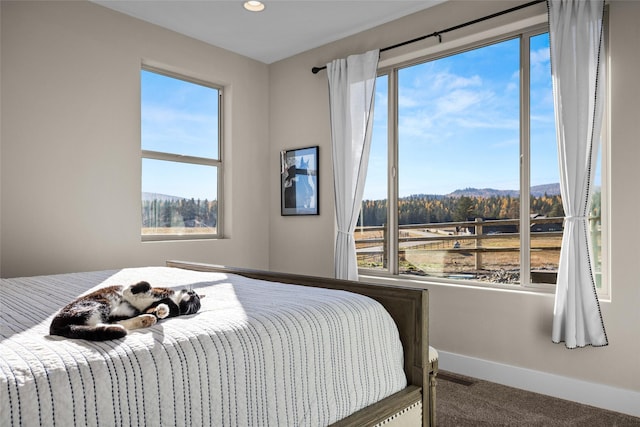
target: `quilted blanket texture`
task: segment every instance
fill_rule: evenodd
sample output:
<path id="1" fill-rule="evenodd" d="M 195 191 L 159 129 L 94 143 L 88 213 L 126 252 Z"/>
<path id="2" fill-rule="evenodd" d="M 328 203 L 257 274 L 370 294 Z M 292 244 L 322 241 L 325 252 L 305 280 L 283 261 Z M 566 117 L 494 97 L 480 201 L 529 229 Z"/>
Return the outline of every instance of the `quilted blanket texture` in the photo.
<path id="1" fill-rule="evenodd" d="M 2 279 L 0 288 L 0 426 L 91 426 L 138 425 L 161 426 L 325 426 L 406 387 L 402 349 L 395 324 L 383 307 L 370 298 L 347 292 L 260 281 L 223 273 L 200 272 L 164 267 L 148 267 L 118 270 L 10 279 Z M 103 342 L 72 340 L 48 335 L 49 322 L 59 309 L 80 295 L 104 286 L 130 284 L 141 280 L 149 281 L 152 285 L 177 288 L 191 287 L 204 297 L 201 310 L 194 315 L 161 320 L 151 328 L 133 331 L 123 339 Z"/>

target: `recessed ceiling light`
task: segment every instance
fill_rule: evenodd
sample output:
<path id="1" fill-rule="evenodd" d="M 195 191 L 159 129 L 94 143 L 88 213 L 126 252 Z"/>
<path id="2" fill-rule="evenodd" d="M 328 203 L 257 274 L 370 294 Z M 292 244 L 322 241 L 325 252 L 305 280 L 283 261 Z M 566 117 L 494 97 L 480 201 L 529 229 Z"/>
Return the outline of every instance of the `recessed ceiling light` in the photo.
<path id="1" fill-rule="evenodd" d="M 265 10 L 265 6 L 262 2 L 254 0 L 249 0 L 251 1 L 246 1 L 244 4 L 244 8 L 249 11 L 255 12 L 259 12 Z"/>

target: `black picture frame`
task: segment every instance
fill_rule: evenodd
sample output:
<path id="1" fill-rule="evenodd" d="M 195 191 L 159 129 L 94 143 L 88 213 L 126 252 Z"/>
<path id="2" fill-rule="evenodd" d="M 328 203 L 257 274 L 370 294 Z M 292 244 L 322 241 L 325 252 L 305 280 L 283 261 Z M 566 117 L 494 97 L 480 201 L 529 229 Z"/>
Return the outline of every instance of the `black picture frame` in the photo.
<path id="1" fill-rule="evenodd" d="M 281 171 L 280 175 L 281 187 L 281 216 L 302 215 L 319 215 L 319 146 L 312 146 L 310 147 L 281 151 Z"/>

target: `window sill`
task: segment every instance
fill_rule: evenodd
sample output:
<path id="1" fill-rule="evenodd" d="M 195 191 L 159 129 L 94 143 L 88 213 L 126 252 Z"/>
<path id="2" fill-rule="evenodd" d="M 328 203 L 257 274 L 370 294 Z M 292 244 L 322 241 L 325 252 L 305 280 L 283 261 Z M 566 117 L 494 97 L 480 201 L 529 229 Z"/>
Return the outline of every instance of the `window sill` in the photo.
<path id="1" fill-rule="evenodd" d="M 368 271 L 359 273 L 359 280 L 374 283 L 382 284 L 390 286 L 407 287 L 422 289 L 428 289 L 433 286 L 444 287 L 463 288 L 481 290 L 509 292 L 522 293 L 536 295 L 551 295 L 555 293 L 555 285 L 543 284 L 515 285 L 474 281 L 464 280 L 445 280 L 434 278 L 425 278 L 410 275 L 396 276 Z"/>
<path id="2" fill-rule="evenodd" d="M 185 235 L 175 235 L 171 236 L 163 235 L 141 235 L 141 240 L 143 243 L 150 242 L 174 242 L 197 241 L 201 241 L 206 240 L 210 241 L 215 240 L 221 240 L 224 238 L 216 235 L 205 235 L 187 234 Z"/>

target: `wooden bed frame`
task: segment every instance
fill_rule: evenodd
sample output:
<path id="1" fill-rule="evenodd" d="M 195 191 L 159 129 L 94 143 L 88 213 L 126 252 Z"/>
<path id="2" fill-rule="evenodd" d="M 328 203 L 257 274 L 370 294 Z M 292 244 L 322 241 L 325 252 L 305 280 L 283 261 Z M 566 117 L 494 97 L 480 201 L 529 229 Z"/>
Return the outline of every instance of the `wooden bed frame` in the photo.
<path id="1" fill-rule="evenodd" d="M 404 351 L 404 369 L 407 379 L 408 387 L 332 425 L 341 427 L 352 426 L 365 426 L 374 425 L 390 418 L 418 402 L 422 402 L 422 426 L 429 426 L 432 420 L 430 400 L 431 387 L 429 387 L 428 300 L 428 291 L 425 290 L 327 278 L 247 269 L 181 261 L 167 261 L 166 266 L 199 271 L 232 273 L 255 279 L 323 288 L 344 290 L 368 296 L 382 304 L 393 318 L 397 326 Z"/>

